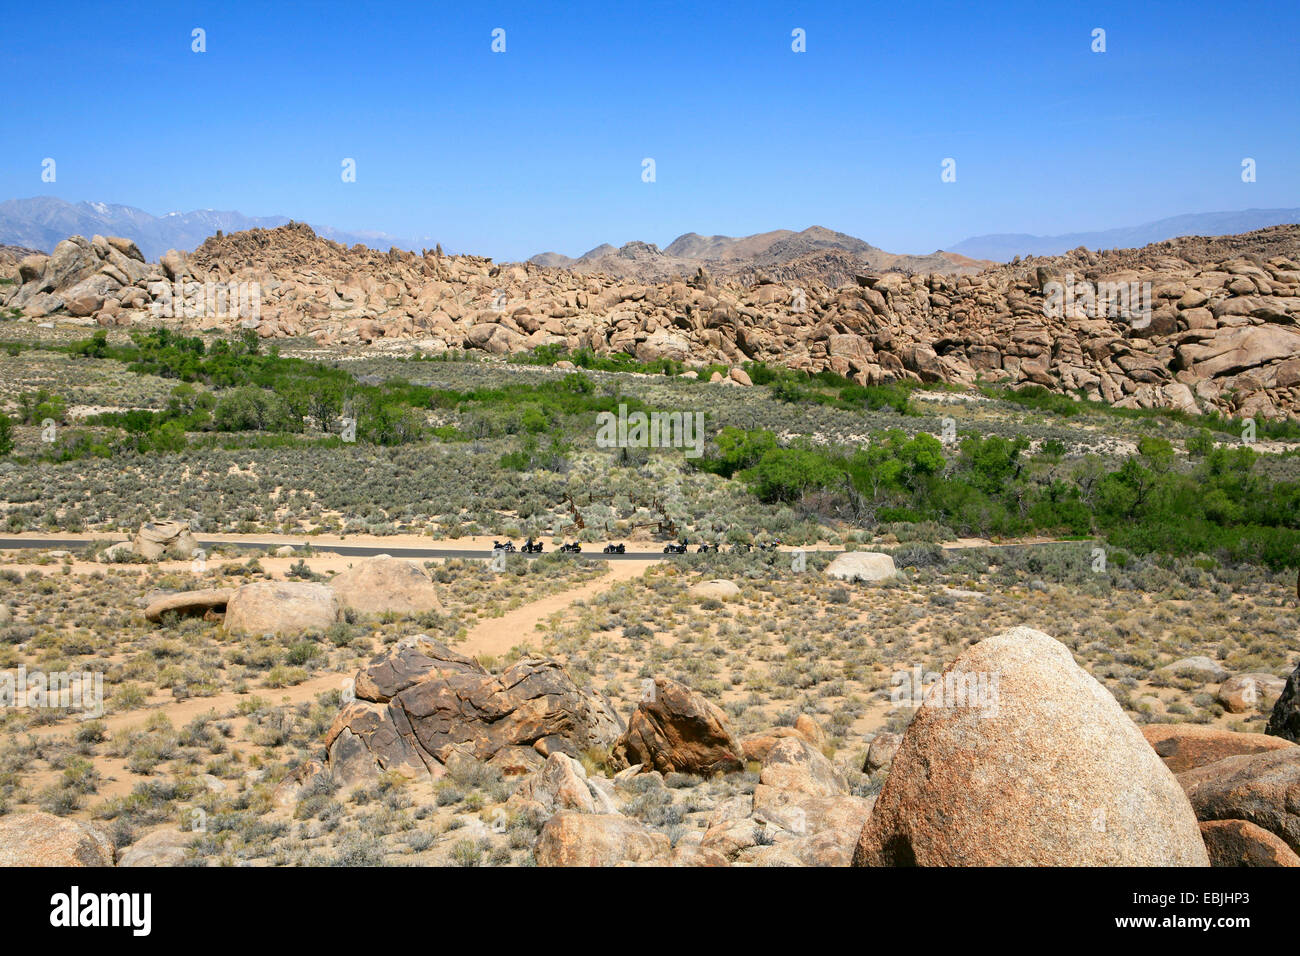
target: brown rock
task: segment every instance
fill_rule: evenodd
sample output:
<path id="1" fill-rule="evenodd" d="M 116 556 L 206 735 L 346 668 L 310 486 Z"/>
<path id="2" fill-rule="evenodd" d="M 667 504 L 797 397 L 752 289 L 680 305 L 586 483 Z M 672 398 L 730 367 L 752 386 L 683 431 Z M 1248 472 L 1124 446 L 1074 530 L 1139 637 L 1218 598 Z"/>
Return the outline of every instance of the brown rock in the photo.
<path id="1" fill-rule="evenodd" d="M 1178 776 L 1178 781 L 1185 789 L 1198 818 L 1203 821 L 1235 819 L 1251 822 L 1283 839 L 1292 849 L 1300 853 L 1300 747 L 1290 747 L 1248 755 L 1231 757 L 1184 772 Z"/>
<path id="2" fill-rule="evenodd" d="M 1191 724 L 1148 724 L 1141 728 L 1144 736 L 1171 771 L 1178 774 L 1228 757 L 1282 749 L 1295 745 L 1285 740 L 1265 734 L 1235 732 L 1207 726 Z"/>
<path id="3" fill-rule="evenodd" d="M 1264 672 L 1232 676 L 1220 686 L 1217 697 L 1227 710 L 1233 713 L 1244 713 L 1260 709 L 1270 709 L 1284 690 L 1285 680 Z"/>
<path id="4" fill-rule="evenodd" d="M 1279 837 L 1249 822 L 1241 820 L 1215 820 L 1200 823 L 1200 828 L 1212 866 L 1217 867 L 1300 867 L 1300 857 Z"/>
<path id="5" fill-rule="evenodd" d="M 721 710 L 701 695 L 682 684 L 667 678 L 656 678 L 650 699 L 641 701 L 629 721 L 627 731 L 615 744 L 613 757 L 624 765 L 639 763 L 646 768 L 666 772 L 709 774 L 739 770 L 743 767 L 743 749 L 732 733 Z"/>

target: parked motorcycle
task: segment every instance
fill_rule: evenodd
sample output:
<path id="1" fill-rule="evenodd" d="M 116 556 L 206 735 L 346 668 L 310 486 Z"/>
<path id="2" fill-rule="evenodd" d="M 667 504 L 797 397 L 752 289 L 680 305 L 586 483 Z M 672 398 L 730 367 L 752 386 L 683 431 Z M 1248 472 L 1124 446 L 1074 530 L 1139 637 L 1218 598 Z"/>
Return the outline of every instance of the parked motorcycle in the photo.
<path id="1" fill-rule="evenodd" d="M 697 549 L 697 553 L 718 553 L 718 547 L 716 544 L 712 545 L 703 542 Z"/>
<path id="2" fill-rule="evenodd" d="M 522 548 L 523 553 L 535 553 L 540 554 L 543 550 L 543 546 L 541 542 L 536 542 L 530 537 Z"/>
<path id="3" fill-rule="evenodd" d="M 560 551 L 564 553 L 580 553 L 582 549 L 580 543 L 576 542 L 561 544 Z"/>
<path id="4" fill-rule="evenodd" d="M 626 547 L 623 543 L 615 544 L 606 544 L 603 550 L 604 553 L 611 554 L 622 554 L 626 553 Z"/>
<path id="5" fill-rule="evenodd" d="M 503 543 L 494 540 L 493 545 L 493 551 L 501 551 L 507 553 L 515 553 L 517 549 L 511 540 Z"/>
<path id="6" fill-rule="evenodd" d="M 665 554 L 685 554 L 687 551 L 687 544 L 680 544 L 670 543 L 664 547 L 663 552 Z"/>

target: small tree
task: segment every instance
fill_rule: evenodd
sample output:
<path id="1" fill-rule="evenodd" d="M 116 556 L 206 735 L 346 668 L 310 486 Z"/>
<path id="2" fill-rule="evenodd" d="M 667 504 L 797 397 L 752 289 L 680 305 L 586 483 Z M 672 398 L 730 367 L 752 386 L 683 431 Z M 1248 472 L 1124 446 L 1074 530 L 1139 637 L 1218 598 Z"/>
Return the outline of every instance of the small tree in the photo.
<path id="1" fill-rule="evenodd" d="M 0 457 L 6 456 L 10 454 L 14 447 L 14 442 L 12 432 L 12 423 L 9 417 L 4 414 L 0 414 Z"/>

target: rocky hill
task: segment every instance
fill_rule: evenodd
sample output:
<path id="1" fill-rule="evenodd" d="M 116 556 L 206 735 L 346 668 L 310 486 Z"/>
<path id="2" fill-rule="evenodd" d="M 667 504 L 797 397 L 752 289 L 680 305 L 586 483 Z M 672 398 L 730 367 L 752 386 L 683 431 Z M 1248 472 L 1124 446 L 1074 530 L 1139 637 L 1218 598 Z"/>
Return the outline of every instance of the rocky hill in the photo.
<path id="1" fill-rule="evenodd" d="M 867 271 L 934 272 L 956 274 L 974 273 L 993 264 L 939 251 L 927 256 L 907 256 L 888 253 L 852 236 L 815 225 L 800 232 L 777 230 L 739 238 L 686 233 L 661 250 L 655 244 L 637 241 L 618 247 L 605 243 L 574 259 L 551 251 L 532 257 L 528 263 L 587 274 L 603 274 L 650 282 L 689 278 L 702 268 L 719 277 L 736 277 L 752 281 L 770 272 L 795 281 L 814 278 L 834 286 L 851 280 L 853 273 Z"/>
<path id="2" fill-rule="evenodd" d="M 254 329 L 264 338 L 309 336 L 321 344 L 374 344 L 427 352 L 469 348 L 503 354 L 549 345 L 704 363 L 758 360 L 808 370 L 832 369 L 867 384 L 896 380 L 1033 384 L 1126 407 L 1167 407 L 1273 418 L 1300 414 L 1300 226 L 1279 226 L 1237 236 L 1183 238 L 1131 249 L 1018 260 L 971 274 L 861 270 L 853 249 L 819 249 L 767 267 L 750 260 L 729 277 L 698 266 L 690 277 L 649 281 L 612 272 L 567 270 L 534 263 L 499 265 L 486 258 L 342 246 L 319 236 L 302 223 L 211 237 L 189 257 L 174 251 L 149 264 L 129 240 L 74 237 L 59 243 L 52 256 L 27 256 L 18 266 L 19 285 L 3 287 L 0 304 L 32 320 L 57 316 L 85 324 L 132 326 L 165 322 L 193 329 Z M 231 290 L 257 283 L 257 301 L 242 310 L 213 308 L 212 285 Z M 1136 291 L 1141 313 L 1104 307 L 1106 288 Z M 644 243 L 628 251 L 629 261 L 656 261 L 660 250 Z M 163 309 L 180 284 L 186 300 Z"/>

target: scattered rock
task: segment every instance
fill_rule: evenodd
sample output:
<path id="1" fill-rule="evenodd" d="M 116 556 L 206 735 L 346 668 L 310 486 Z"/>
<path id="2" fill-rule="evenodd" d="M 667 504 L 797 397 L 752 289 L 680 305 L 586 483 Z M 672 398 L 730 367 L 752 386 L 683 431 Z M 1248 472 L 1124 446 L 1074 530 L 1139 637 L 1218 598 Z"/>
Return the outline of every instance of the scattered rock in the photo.
<path id="1" fill-rule="evenodd" d="M 330 583 L 343 607 L 352 609 L 364 615 L 377 615 L 388 613 L 415 615 L 443 609 L 435 585 L 426 571 L 413 562 L 382 555 L 360 560 L 350 568 L 336 575 Z"/>
<path id="2" fill-rule="evenodd" d="M 1260 709 L 1270 709 L 1284 690 L 1286 682 L 1282 679 L 1270 674 L 1260 673 L 1253 673 L 1234 676 L 1223 682 L 1216 697 L 1230 713 L 1243 713 Z"/>
<path id="3" fill-rule="evenodd" d="M 843 776 L 826 757 L 801 737 L 788 737 L 780 740 L 772 747 L 760 771 L 760 784 L 776 789 L 819 796 L 834 796 L 848 794 L 847 784 Z"/>
<path id="4" fill-rule="evenodd" d="M 203 616 L 210 613 L 223 613 L 235 589 L 227 588 L 213 588 L 173 593 L 153 600 L 145 610 L 145 619 L 156 623 L 161 621 L 165 613 L 174 613 L 180 616 Z"/>
<path id="5" fill-rule="evenodd" d="M 0 816 L 0 867 L 76 867 L 113 866 L 115 850 L 110 840 L 96 828 L 86 823 L 44 812 L 28 812 Z"/>
<path id="6" fill-rule="evenodd" d="M 1229 672 L 1219 663 L 1206 656 L 1194 656 L 1177 661 L 1159 668 L 1158 672 L 1165 673 L 1173 676 L 1187 678 L 1207 683 L 1225 681 L 1229 676 Z"/>
<path id="7" fill-rule="evenodd" d="M 137 554 L 151 561 L 159 560 L 165 556 L 174 559 L 191 560 L 199 549 L 197 542 L 186 523 L 175 521 L 146 523 L 141 526 L 132 542 L 132 550 Z"/>
<path id="8" fill-rule="evenodd" d="M 838 555 L 827 567 L 825 573 L 829 576 L 841 580 L 870 582 L 886 580 L 896 575 L 895 563 L 890 555 L 877 552 L 853 551 Z"/>
<path id="9" fill-rule="evenodd" d="M 863 772 L 870 774 L 890 767 L 903 739 L 901 735 L 886 731 L 878 732 L 872 740 L 863 767 Z"/>
<path id="10" fill-rule="evenodd" d="M 689 589 L 691 595 L 700 599 L 706 599 L 710 598 L 724 601 L 733 599 L 741 594 L 739 586 L 728 580 L 715 579 L 694 584 Z"/>
<path id="11" fill-rule="evenodd" d="M 119 867 L 171 867 L 184 865 L 188 855 L 188 851 L 195 838 L 196 833 L 170 829 L 160 829 L 146 835 L 126 849 L 122 851 L 118 863 Z"/>
<path id="12" fill-rule="evenodd" d="M 560 866 L 610 866 L 629 863 L 667 862 L 672 853 L 670 838 L 665 834 L 653 831 L 636 821 L 620 815 L 563 811 L 552 816 L 543 827 L 533 852 L 537 866 L 549 867 Z"/>
<path id="13" fill-rule="evenodd" d="M 289 635 L 307 632 L 322 632 L 342 619 L 342 611 L 333 589 L 326 585 L 308 582 L 256 582 L 240 586 L 229 598 L 224 623 L 227 633 L 253 635 L 272 634 Z"/>

